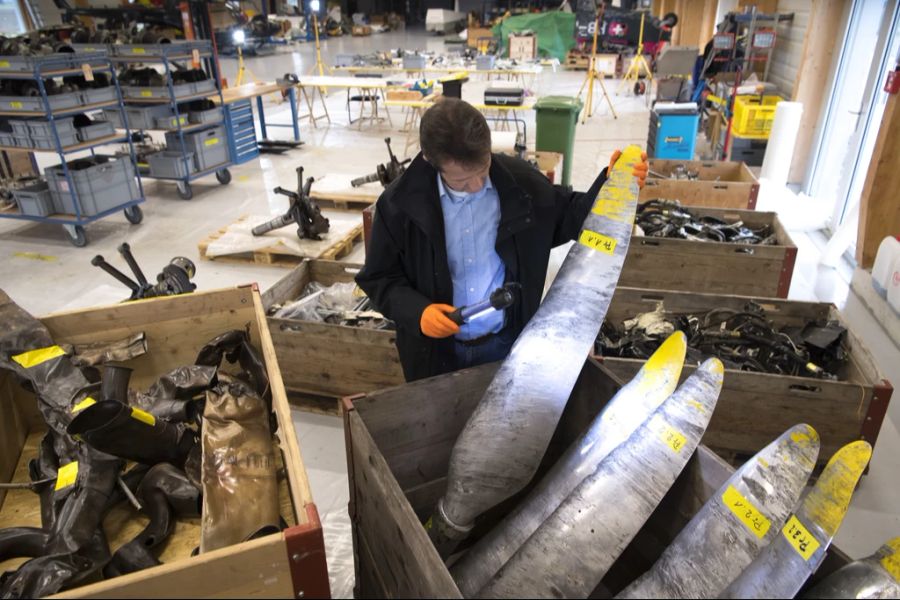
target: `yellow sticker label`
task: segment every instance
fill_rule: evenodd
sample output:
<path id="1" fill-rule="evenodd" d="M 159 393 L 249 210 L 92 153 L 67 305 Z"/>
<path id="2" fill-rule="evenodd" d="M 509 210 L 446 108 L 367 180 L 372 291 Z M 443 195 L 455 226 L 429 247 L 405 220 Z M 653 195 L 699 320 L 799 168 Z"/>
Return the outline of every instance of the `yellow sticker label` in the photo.
<path id="1" fill-rule="evenodd" d="M 884 544 L 887 546 L 889 553 L 884 556 L 880 561 L 883 567 L 900 583 L 900 538 L 895 538 Z"/>
<path id="2" fill-rule="evenodd" d="M 752 532 L 761 539 L 766 535 L 771 525 L 769 519 L 764 515 L 734 487 L 730 485 L 723 494 L 722 499 L 726 507 Z"/>
<path id="3" fill-rule="evenodd" d="M 73 461 L 59 468 L 57 479 L 55 486 L 56 491 L 63 489 L 76 483 L 78 472 L 78 461 Z"/>
<path id="4" fill-rule="evenodd" d="M 28 369 L 41 364 L 52 359 L 65 355 L 65 351 L 60 346 L 57 345 L 29 351 L 10 358 L 24 368 Z"/>
<path id="5" fill-rule="evenodd" d="M 804 560 L 808 561 L 820 546 L 819 542 L 797 518 L 795 515 L 792 515 L 782 529 L 782 533 L 787 540 L 791 545 Z"/>
<path id="6" fill-rule="evenodd" d="M 144 97 L 152 97 L 152 91 L 150 90 L 142 90 L 141 92 L 141 96 Z"/>
<path id="7" fill-rule="evenodd" d="M 676 454 L 681 452 L 682 448 L 686 445 L 687 440 L 683 434 L 672 427 L 667 425 L 665 425 L 660 431 L 660 437 Z"/>
<path id="8" fill-rule="evenodd" d="M 23 102 L 14 101 L 9 103 L 11 108 L 21 109 L 23 106 Z"/>
<path id="9" fill-rule="evenodd" d="M 156 422 L 155 417 L 151 414 L 147 412 L 137 408 L 132 407 L 131 417 L 139 421 L 146 423 L 147 425 L 154 426 Z"/>
<path id="10" fill-rule="evenodd" d="M 96 400 L 90 397 L 87 397 L 72 408 L 72 414 L 77 413 L 87 408 L 96 404 Z"/>
<path id="11" fill-rule="evenodd" d="M 219 138 L 212 138 L 204 142 L 205 146 L 211 146 L 219 143 Z"/>
<path id="12" fill-rule="evenodd" d="M 132 53 L 135 54 L 145 54 L 146 50 L 144 48 L 138 47 L 134 47 L 136 48 L 132 48 Z"/>
<path id="13" fill-rule="evenodd" d="M 579 242 L 584 245 L 595 250 L 611 255 L 613 255 L 617 244 L 617 240 L 599 233 L 588 230 L 583 230 L 579 238 Z"/>
<path id="14" fill-rule="evenodd" d="M 0 61 L 0 68 L 6 68 L 10 67 L 10 62 L 8 61 Z"/>

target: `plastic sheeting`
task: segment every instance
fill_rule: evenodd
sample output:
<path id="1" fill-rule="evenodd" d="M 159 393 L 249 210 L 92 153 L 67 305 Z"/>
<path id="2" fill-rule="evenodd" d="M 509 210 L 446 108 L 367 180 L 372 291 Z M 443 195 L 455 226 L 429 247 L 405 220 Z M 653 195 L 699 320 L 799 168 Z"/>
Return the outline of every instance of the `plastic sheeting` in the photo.
<path id="1" fill-rule="evenodd" d="M 538 55 L 542 57 L 552 57 L 564 62 L 569 51 L 575 46 L 575 14 L 556 11 L 546 13 L 521 15 L 510 17 L 493 27 L 492 34 L 501 40 L 500 53 L 504 56 L 508 49 L 508 34 L 529 30 L 534 31 L 538 40 Z"/>

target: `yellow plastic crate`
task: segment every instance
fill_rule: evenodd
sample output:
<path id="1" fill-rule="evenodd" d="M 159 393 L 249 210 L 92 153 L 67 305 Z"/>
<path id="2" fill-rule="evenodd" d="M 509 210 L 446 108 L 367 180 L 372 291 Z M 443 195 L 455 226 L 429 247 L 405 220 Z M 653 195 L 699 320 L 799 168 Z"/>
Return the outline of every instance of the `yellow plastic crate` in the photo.
<path id="1" fill-rule="evenodd" d="M 759 96 L 749 95 L 740 95 L 735 97 L 732 130 L 740 136 L 761 136 L 767 138 L 771 130 L 775 115 L 776 105 L 783 100 L 781 97 L 772 95 L 763 97 L 761 102 Z"/>

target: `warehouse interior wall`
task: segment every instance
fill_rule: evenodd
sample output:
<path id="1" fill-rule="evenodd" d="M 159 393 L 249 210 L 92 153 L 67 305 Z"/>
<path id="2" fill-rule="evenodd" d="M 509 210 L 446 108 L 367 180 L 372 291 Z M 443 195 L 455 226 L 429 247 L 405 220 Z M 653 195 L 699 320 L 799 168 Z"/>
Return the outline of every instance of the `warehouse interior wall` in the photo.
<path id="1" fill-rule="evenodd" d="M 778 14 L 789 13 L 794 13 L 793 22 L 778 27 L 776 45 L 772 58 L 769 75 L 769 80 L 777 85 L 782 95 L 789 98 L 793 96 L 795 85 L 797 81 L 803 56 L 805 37 L 809 27 L 813 0 L 778 0 L 777 9 Z"/>

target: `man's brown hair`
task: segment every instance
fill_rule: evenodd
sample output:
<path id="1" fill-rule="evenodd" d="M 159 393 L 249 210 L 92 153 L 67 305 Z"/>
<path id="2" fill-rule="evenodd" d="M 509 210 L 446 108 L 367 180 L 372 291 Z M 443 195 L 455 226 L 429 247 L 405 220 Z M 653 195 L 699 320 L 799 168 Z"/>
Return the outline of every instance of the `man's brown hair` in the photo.
<path id="1" fill-rule="evenodd" d="M 483 115 L 467 102 L 454 98 L 443 98 L 425 112 L 421 119 L 420 130 L 420 146 L 425 157 L 435 168 L 440 169 L 442 164 L 450 160 L 465 166 L 479 167 L 485 164 L 491 154 L 491 132 Z"/>

